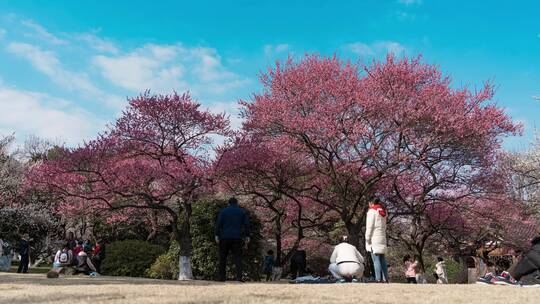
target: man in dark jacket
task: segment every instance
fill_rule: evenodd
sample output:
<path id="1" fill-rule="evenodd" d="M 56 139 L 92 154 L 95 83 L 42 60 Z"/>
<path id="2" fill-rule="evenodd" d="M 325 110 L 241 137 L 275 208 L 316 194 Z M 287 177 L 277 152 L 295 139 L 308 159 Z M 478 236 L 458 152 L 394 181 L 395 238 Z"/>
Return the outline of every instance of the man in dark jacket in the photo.
<path id="1" fill-rule="evenodd" d="M 30 250 L 29 241 L 29 237 L 27 234 L 23 235 L 19 243 L 18 252 L 21 258 L 20 261 L 18 268 L 17 273 L 27 273 L 28 271 L 29 257 Z"/>
<path id="2" fill-rule="evenodd" d="M 239 207 L 236 198 L 229 198 L 229 206 L 220 211 L 215 227 L 215 239 L 219 246 L 219 281 L 225 281 L 226 277 L 226 271 L 227 257 L 230 251 L 232 253 L 236 269 L 236 281 L 242 281 L 242 257 L 243 237 L 247 243 L 249 242 L 250 228 L 250 224 L 248 216 L 246 212 L 243 208 Z"/>
<path id="3" fill-rule="evenodd" d="M 522 258 L 517 264 L 513 271 L 512 276 L 517 280 L 521 281 L 527 285 L 540 285 L 540 235 L 532 240 L 532 247 Z"/>

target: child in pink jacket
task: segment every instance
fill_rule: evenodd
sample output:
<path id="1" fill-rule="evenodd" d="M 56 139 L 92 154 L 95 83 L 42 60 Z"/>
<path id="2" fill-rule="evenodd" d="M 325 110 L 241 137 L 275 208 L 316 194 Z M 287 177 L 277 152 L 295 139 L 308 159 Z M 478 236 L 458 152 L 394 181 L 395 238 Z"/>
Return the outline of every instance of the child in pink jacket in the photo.
<path id="1" fill-rule="evenodd" d="M 411 255 L 406 255 L 403 260 L 404 264 L 405 275 L 407 282 L 408 283 L 417 284 L 417 280 L 416 279 L 418 262 L 416 261 L 413 262 L 410 256 Z"/>

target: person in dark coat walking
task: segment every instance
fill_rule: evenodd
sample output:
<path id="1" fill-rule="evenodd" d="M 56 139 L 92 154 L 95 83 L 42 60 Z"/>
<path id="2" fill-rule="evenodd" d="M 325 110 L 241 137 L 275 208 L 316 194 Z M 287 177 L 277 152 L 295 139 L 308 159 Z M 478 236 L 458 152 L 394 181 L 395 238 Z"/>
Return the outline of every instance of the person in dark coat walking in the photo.
<path id="1" fill-rule="evenodd" d="M 29 257 L 30 250 L 29 241 L 29 237 L 27 234 L 23 235 L 19 243 L 18 252 L 21 258 L 20 261 L 18 268 L 17 273 L 27 273 L 28 271 Z"/>
<path id="2" fill-rule="evenodd" d="M 242 248 L 245 240 L 246 244 L 249 243 L 250 227 L 249 217 L 244 209 L 238 206 L 238 202 L 236 198 L 233 197 L 229 199 L 229 206 L 220 210 L 215 227 L 215 240 L 219 247 L 219 281 L 225 281 L 226 277 L 226 270 L 227 258 L 230 251 L 232 253 L 236 269 L 236 281 L 242 281 Z"/>

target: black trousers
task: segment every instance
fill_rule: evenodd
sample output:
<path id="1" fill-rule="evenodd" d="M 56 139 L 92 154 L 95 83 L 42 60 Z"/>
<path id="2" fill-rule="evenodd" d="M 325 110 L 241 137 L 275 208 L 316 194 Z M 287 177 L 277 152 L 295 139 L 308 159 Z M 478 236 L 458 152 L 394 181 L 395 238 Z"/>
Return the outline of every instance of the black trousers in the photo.
<path id="1" fill-rule="evenodd" d="M 21 259 L 18 268 L 17 273 L 27 273 L 28 271 L 29 256 L 27 255 L 21 255 Z"/>
<path id="2" fill-rule="evenodd" d="M 306 271 L 306 263 L 303 261 L 296 261 L 292 260 L 290 264 L 291 277 L 293 280 L 297 278 L 298 276 L 302 276 L 305 275 Z"/>
<path id="3" fill-rule="evenodd" d="M 406 280 L 407 278 L 407 283 L 417 284 L 416 278 L 414 277 L 407 277 Z"/>
<path id="4" fill-rule="evenodd" d="M 225 239 L 219 241 L 219 281 L 226 281 L 226 272 L 227 260 L 229 253 L 232 253 L 233 259 L 235 265 L 236 271 L 236 280 L 241 282 L 242 278 L 242 251 L 243 241 L 240 239 Z"/>

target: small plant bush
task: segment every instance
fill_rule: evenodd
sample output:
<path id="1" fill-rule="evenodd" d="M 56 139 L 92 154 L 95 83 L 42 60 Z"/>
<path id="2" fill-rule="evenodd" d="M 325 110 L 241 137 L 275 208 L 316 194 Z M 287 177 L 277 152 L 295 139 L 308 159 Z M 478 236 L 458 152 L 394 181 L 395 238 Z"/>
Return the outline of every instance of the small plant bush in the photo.
<path id="1" fill-rule="evenodd" d="M 103 263 L 102 270 L 105 275 L 139 277 L 145 276 L 146 271 L 156 259 L 159 256 L 163 253 L 163 249 L 159 246 L 151 244 L 145 241 L 135 240 L 127 240 L 114 242 L 107 246 L 107 255 Z"/>
<path id="2" fill-rule="evenodd" d="M 173 241 L 170 246 L 167 252 L 159 256 L 147 271 L 146 275 L 150 278 L 159 279 L 177 279 L 179 274 L 178 262 L 180 249 L 177 242 Z"/>

